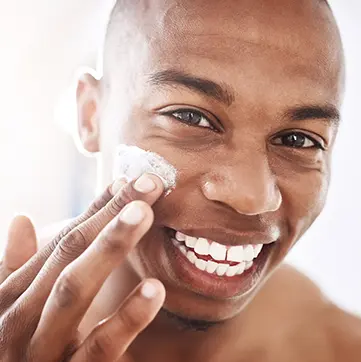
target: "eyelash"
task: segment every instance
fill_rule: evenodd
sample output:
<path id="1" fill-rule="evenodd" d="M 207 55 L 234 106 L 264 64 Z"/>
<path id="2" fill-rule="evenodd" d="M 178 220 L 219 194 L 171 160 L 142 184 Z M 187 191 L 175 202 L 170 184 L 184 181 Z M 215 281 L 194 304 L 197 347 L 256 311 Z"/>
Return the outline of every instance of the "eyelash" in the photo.
<path id="1" fill-rule="evenodd" d="M 207 128 L 213 131 L 218 132 L 220 132 L 218 130 L 209 119 L 206 115 L 199 111 L 192 109 L 180 109 L 172 111 L 168 112 L 162 114 L 168 116 L 169 116 L 175 119 L 176 121 L 181 122 L 187 125 L 192 127 Z M 190 122 L 185 120 L 178 116 L 176 116 L 176 114 L 180 115 L 185 113 L 190 113 L 197 116 L 206 121 L 209 125 L 210 126 L 203 126 L 195 124 L 190 123 Z"/>
<path id="2" fill-rule="evenodd" d="M 273 144 L 294 149 L 302 149 L 304 150 L 309 149 L 307 150 L 314 149 L 319 149 L 325 151 L 326 149 L 324 145 L 313 137 L 303 132 L 299 131 L 289 131 L 291 132 L 286 132 L 273 138 L 273 141 L 287 137 L 296 135 L 304 138 L 306 142 L 310 141 L 313 145 L 305 147 L 294 147 L 285 145 L 285 144 L 273 142 Z"/>
<path id="3" fill-rule="evenodd" d="M 208 128 L 216 132 L 219 132 L 206 115 L 199 111 L 192 109 L 180 109 L 172 111 L 163 113 L 163 115 L 169 116 L 175 119 L 176 121 L 181 122 L 191 127 Z M 273 141 L 289 136 L 295 135 L 303 137 L 307 140 L 313 143 L 313 146 L 303 147 L 294 147 L 285 145 L 281 143 L 274 143 L 274 144 L 286 147 L 297 149 L 317 149 L 326 150 L 322 143 L 318 141 L 314 138 L 305 133 L 298 131 L 289 131 L 291 132 L 284 133 L 273 138 Z M 197 116 L 209 123 L 209 127 L 205 126 L 196 125 L 184 120 L 180 117 L 175 114 L 181 115 L 179 114 L 190 113 Z"/>

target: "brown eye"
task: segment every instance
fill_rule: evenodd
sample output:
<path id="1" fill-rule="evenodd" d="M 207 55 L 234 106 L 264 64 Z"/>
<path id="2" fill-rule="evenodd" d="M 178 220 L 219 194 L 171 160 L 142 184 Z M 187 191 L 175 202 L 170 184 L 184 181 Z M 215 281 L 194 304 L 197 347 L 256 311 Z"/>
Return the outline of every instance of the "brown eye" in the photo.
<path id="1" fill-rule="evenodd" d="M 196 126 L 213 129 L 213 128 L 209 120 L 202 113 L 191 110 L 178 110 L 180 111 L 175 111 L 170 113 L 173 117 L 178 119 L 183 122 L 193 126 Z"/>
<path id="2" fill-rule="evenodd" d="M 293 132 L 276 137 L 273 141 L 273 144 L 285 146 L 285 147 L 296 148 L 300 149 L 301 148 L 305 149 L 306 148 L 312 148 L 323 149 L 323 147 L 321 143 L 313 139 L 313 138 L 302 133 Z"/>

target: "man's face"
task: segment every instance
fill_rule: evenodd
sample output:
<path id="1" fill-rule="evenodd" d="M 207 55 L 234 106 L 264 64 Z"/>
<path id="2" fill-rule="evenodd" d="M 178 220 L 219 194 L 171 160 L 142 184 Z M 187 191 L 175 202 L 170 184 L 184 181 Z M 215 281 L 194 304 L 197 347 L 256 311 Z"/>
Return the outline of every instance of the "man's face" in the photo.
<path id="1" fill-rule="evenodd" d="M 183 316 L 214 321 L 227 319 L 238 313 L 250 299 L 262 281 L 284 258 L 293 245 L 310 226 L 323 208 L 329 183 L 331 150 L 335 139 L 342 78 L 342 55 L 338 35 L 326 6 L 316 1 L 204 1 L 183 1 L 181 6 L 175 1 L 159 1 L 152 10 L 138 9 L 144 25 L 136 24 L 135 46 L 121 53 L 120 45 L 113 43 L 113 59 L 105 63 L 107 73 L 100 113 L 100 147 L 103 165 L 104 181 L 109 183 L 115 148 L 120 143 L 131 144 L 160 154 L 178 169 L 178 181 L 174 191 L 155 205 L 156 220 L 152 228 L 129 257 L 129 263 L 139 277 L 156 277 L 165 284 L 167 291 L 166 309 Z M 177 231 L 198 238 L 206 238 L 210 246 L 213 241 L 229 249 L 243 244 L 243 259 L 249 262 L 217 260 L 209 255 L 192 254 L 194 247 L 177 246 L 171 241 Z M 216 254 L 222 259 L 223 248 L 215 243 Z M 258 257 L 250 255 L 250 250 L 263 248 Z M 179 249 L 186 250 L 189 260 Z M 200 240 L 189 239 L 189 245 Z M 241 268 L 250 268 L 240 274 Z"/>

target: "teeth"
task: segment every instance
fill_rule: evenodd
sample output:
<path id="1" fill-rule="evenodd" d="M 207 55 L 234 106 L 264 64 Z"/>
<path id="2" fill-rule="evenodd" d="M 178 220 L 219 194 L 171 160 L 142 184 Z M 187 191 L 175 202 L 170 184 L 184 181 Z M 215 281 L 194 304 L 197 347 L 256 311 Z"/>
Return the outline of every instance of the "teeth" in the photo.
<path id="1" fill-rule="evenodd" d="M 254 249 L 252 245 L 249 245 L 244 248 L 244 258 L 243 260 L 247 261 L 245 262 L 249 262 L 251 261 L 255 258 Z"/>
<path id="2" fill-rule="evenodd" d="M 175 239 L 172 239 L 173 244 L 180 250 L 182 254 L 186 256 L 189 261 L 196 266 L 199 270 L 220 276 L 225 276 L 232 277 L 236 275 L 240 275 L 251 268 L 254 264 L 254 260 L 262 252 L 263 244 L 253 245 L 241 245 L 229 247 L 227 251 L 227 246 L 214 242 L 210 243 L 207 239 L 188 236 L 178 231 L 175 235 Z M 210 255 L 214 260 L 235 262 L 239 264 L 231 266 L 225 263 L 218 263 L 212 260 L 206 261 L 202 259 L 198 258 L 196 254 L 201 255 Z M 195 250 L 189 250 L 188 248 L 193 249 Z"/>
<path id="3" fill-rule="evenodd" d="M 207 262 L 206 271 L 211 274 L 214 273 L 219 265 L 218 263 L 211 261 L 209 261 Z"/>
<path id="4" fill-rule="evenodd" d="M 227 259 L 228 261 L 241 262 L 244 260 L 244 253 L 243 246 L 235 246 L 230 248 L 229 247 L 227 254 Z"/>
<path id="5" fill-rule="evenodd" d="M 226 275 L 228 277 L 232 277 L 236 275 L 240 275 L 246 270 L 250 269 L 253 265 L 253 261 L 247 262 L 242 262 L 236 265 L 232 266 L 228 264 L 223 264 L 225 263 L 220 264 L 210 260 L 206 261 L 202 259 L 199 259 L 193 251 L 187 251 L 186 247 L 177 241 L 178 240 L 173 239 L 172 241 L 175 246 L 185 255 L 190 262 L 196 266 L 199 270 L 207 272 L 211 274 L 217 274 L 218 276 L 222 276 Z"/>
<path id="6" fill-rule="evenodd" d="M 254 251 L 255 257 L 259 257 L 258 256 L 260 253 L 263 247 L 263 244 L 259 244 L 255 246 Z"/>
<path id="7" fill-rule="evenodd" d="M 246 270 L 250 269 L 253 265 L 253 261 L 249 262 L 248 261 L 245 265 L 245 270 Z"/>
<path id="8" fill-rule="evenodd" d="M 227 264 L 221 264 L 217 267 L 216 272 L 218 276 L 222 276 L 225 275 L 229 267 L 229 265 Z"/>
<path id="9" fill-rule="evenodd" d="M 193 264 L 195 264 L 196 260 L 198 259 L 195 254 L 194 252 L 190 251 L 188 251 L 187 255 L 186 255 L 189 261 Z"/>
<path id="10" fill-rule="evenodd" d="M 238 270 L 239 270 L 239 266 L 237 265 L 233 266 L 229 266 L 226 272 L 226 274 L 228 277 L 232 277 L 236 275 Z"/>
<path id="11" fill-rule="evenodd" d="M 208 255 L 208 254 L 210 247 L 209 243 L 208 243 L 207 239 L 202 238 L 198 238 L 198 240 L 194 248 L 195 252 L 200 255 Z"/>
<path id="12" fill-rule="evenodd" d="M 186 236 L 185 241 L 186 246 L 190 248 L 194 248 L 196 244 L 198 239 L 196 237 Z"/>
<path id="13" fill-rule="evenodd" d="M 195 265 L 196 267 L 202 271 L 205 271 L 206 270 L 207 262 L 205 260 L 197 259 Z"/>
<path id="14" fill-rule="evenodd" d="M 179 248 L 183 255 L 187 255 L 187 250 L 186 246 L 182 245 L 180 245 Z"/>
<path id="15" fill-rule="evenodd" d="M 225 246 L 217 243 L 216 242 L 212 242 L 209 248 L 209 254 L 211 255 L 213 259 L 222 261 L 226 260 L 226 256 L 227 250 Z"/>
<path id="16" fill-rule="evenodd" d="M 175 238 L 179 241 L 185 241 L 186 239 L 186 235 L 180 232 L 176 232 Z"/>
<path id="17" fill-rule="evenodd" d="M 247 263 L 243 262 L 239 264 L 237 272 L 237 275 L 241 275 L 245 270 L 246 264 Z"/>

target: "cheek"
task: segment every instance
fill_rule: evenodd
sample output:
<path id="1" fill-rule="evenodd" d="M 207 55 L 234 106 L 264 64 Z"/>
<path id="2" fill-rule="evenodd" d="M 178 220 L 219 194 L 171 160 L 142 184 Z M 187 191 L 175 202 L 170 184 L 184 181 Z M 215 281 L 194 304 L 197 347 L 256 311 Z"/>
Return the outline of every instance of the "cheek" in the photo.
<path id="1" fill-rule="evenodd" d="M 329 172 L 322 173 L 319 171 L 306 171 L 308 172 L 290 175 L 286 178 L 280 180 L 279 184 L 283 197 L 283 207 L 288 223 L 289 230 L 296 242 L 302 234 L 309 228 L 322 211 L 324 207 L 329 186 Z"/>

